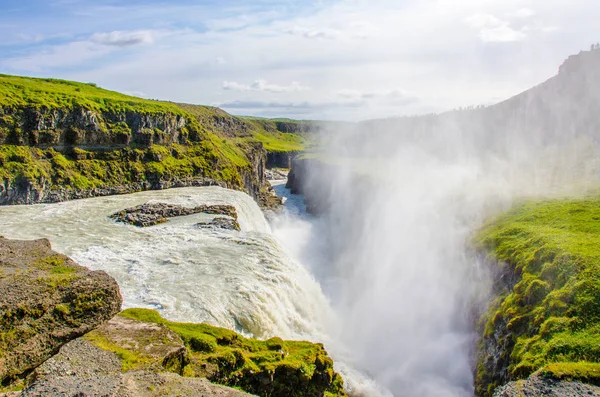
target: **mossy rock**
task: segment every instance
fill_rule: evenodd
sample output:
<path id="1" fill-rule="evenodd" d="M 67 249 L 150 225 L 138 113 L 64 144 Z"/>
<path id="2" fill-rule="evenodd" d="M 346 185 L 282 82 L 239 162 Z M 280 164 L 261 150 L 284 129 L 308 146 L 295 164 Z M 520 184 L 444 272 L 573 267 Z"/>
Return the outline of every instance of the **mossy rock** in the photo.
<path id="1" fill-rule="evenodd" d="M 121 298 L 116 281 L 102 271 L 91 271 L 77 264 L 67 257 L 52 251 L 48 240 L 23 241 L 0 238 L 0 293 L 3 297 L 0 303 L 0 381 L 4 384 L 10 384 L 26 374 L 58 351 L 62 345 L 90 331 L 109 319 L 120 310 Z"/>
<path id="2" fill-rule="evenodd" d="M 178 323 L 165 320 L 156 311 L 147 309 L 127 309 L 106 326 L 89 334 L 86 338 L 97 346 L 116 353 L 121 360 L 123 371 L 138 370 L 170 371 L 193 377 L 206 377 L 212 382 L 230 386 L 261 396 L 345 396 L 342 378 L 333 370 L 333 362 L 321 344 L 301 341 L 285 341 L 279 338 L 274 338 L 264 341 L 245 337 L 229 330 L 204 324 Z M 186 348 L 186 359 L 179 362 L 184 364 L 176 369 L 166 367 L 161 359 L 162 353 L 153 357 L 148 356 L 148 344 L 159 345 L 164 338 L 157 335 L 167 331 L 176 335 Z M 110 325 L 124 322 L 134 328 L 133 323 L 139 328 L 148 327 L 155 327 L 155 337 L 150 333 L 129 334 L 134 338 L 115 337 L 114 330 L 120 328 Z M 137 342 L 133 341 L 142 338 Z"/>

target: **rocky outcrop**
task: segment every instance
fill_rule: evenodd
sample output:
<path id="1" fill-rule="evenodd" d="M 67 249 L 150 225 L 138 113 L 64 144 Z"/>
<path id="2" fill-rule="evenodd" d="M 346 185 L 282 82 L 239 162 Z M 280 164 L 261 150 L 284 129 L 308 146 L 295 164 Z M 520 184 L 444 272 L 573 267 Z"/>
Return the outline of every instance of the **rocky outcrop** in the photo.
<path id="1" fill-rule="evenodd" d="M 202 205 L 194 207 L 185 207 L 180 205 L 164 203 L 146 203 L 114 213 L 109 217 L 117 221 L 141 227 L 153 226 L 162 223 L 167 222 L 167 218 L 203 213 L 209 214 L 224 215 L 229 217 L 237 223 L 238 216 L 235 207 L 231 205 Z"/>
<path id="2" fill-rule="evenodd" d="M 91 271 L 77 264 L 67 257 L 52 251 L 49 240 L 22 241 L 0 238 L 0 294 L 3 298 L 0 302 L 0 379 L 4 385 L 19 377 L 23 377 L 57 352 L 62 345 L 92 330 L 115 315 L 120 309 L 122 300 L 117 283 L 103 271 Z"/>
<path id="3" fill-rule="evenodd" d="M 77 339 L 63 346 L 59 353 L 39 367 L 31 377 L 31 384 L 19 395 L 23 397 L 50 395 L 81 396 L 155 397 L 162 396 L 204 396 L 241 397 L 250 395 L 233 389 L 210 383 L 207 379 L 183 377 L 173 372 L 160 372 L 166 370 L 162 362 L 170 362 L 170 357 L 177 356 L 184 348 L 180 338 L 174 333 L 165 328 L 145 323 L 135 322 L 116 316 L 106 327 L 94 332 L 95 336 L 104 335 L 105 341 L 119 346 L 134 347 L 139 351 L 147 351 L 147 366 L 157 366 L 152 370 L 147 369 L 124 372 L 120 358 L 113 352 L 102 349 L 86 339 Z"/>
<path id="4" fill-rule="evenodd" d="M 289 172 L 285 170 L 279 169 L 267 169 L 265 172 L 265 177 L 269 180 L 287 180 Z"/>
<path id="5" fill-rule="evenodd" d="M 209 222 L 201 222 L 196 225 L 201 228 L 211 228 L 240 231 L 241 229 L 239 224 L 236 219 L 227 217 L 216 217 Z"/>
<path id="6" fill-rule="evenodd" d="M 133 144 L 139 147 L 145 147 L 156 144 L 182 143 L 194 135 L 190 135 L 188 129 L 190 122 L 184 116 L 171 113 L 144 113 L 128 111 L 120 112 L 96 111 L 80 107 L 75 107 L 71 109 L 53 109 L 42 107 L 0 107 L 0 144 L 10 144 L 43 147 L 75 147 L 90 148 L 109 147 L 113 148 L 129 146 Z"/>
<path id="7" fill-rule="evenodd" d="M 496 397 L 537 397 L 541 396 L 554 397 L 577 397 L 600 396 L 600 387 L 575 381 L 558 381 L 550 378 L 539 376 L 534 376 L 526 380 L 511 382 L 497 389 L 493 396 Z"/>
<path id="8" fill-rule="evenodd" d="M 150 333 L 129 333 L 129 338 L 124 335 L 117 337 L 109 327 L 111 323 L 85 337 L 100 348 L 119 354 L 124 371 L 143 371 L 153 367 L 155 371 L 167 371 L 179 373 L 179 366 L 165 366 L 163 357 L 168 357 L 166 351 L 154 357 L 148 357 L 147 339 L 153 340 L 160 345 L 164 337 L 162 333 L 173 332 L 179 336 L 187 350 L 187 357 L 176 362 L 188 364 L 182 369 L 185 376 L 206 378 L 215 383 L 231 386 L 262 396 L 300 397 L 309 396 L 345 396 L 342 378 L 333 370 L 333 362 L 321 344 L 301 341 L 285 341 L 277 337 L 262 341 L 246 338 L 229 330 L 208 325 L 171 322 L 161 317 L 156 311 L 144 309 L 129 309 L 118 315 L 129 320 L 127 327 L 152 327 L 154 334 L 161 337 L 147 337 Z M 169 338 L 176 346 L 179 342 L 178 338 Z M 133 342 L 141 336 L 145 341 Z M 174 345 L 170 350 L 176 350 Z"/>
<path id="9" fill-rule="evenodd" d="M 241 170 L 241 174 L 242 184 L 246 192 L 258 202 L 260 203 L 260 199 L 268 188 L 269 186 L 264 174 L 266 158 L 266 152 L 261 143 L 249 143 L 245 149 L 245 153 L 250 163 L 250 167 Z"/>

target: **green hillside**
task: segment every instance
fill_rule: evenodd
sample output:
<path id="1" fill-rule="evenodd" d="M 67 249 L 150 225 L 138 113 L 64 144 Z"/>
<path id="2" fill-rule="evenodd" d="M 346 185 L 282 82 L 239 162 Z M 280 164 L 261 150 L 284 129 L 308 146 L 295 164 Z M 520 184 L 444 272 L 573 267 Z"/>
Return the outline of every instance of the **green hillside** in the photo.
<path id="1" fill-rule="evenodd" d="M 247 175 L 254 173 L 253 179 L 258 180 L 256 164 L 261 146 L 269 152 L 292 152 L 302 150 L 310 134 L 305 122 L 235 117 L 216 107 L 185 104 L 139 98 L 100 88 L 91 83 L 82 83 L 63 80 L 0 75 L 0 177 L 14 187 L 41 189 L 91 189 L 112 187 L 134 182 L 156 183 L 163 180 L 170 181 L 194 177 L 210 178 L 226 182 L 229 187 L 241 189 L 247 184 Z"/>
<path id="2" fill-rule="evenodd" d="M 476 237 L 477 245 L 491 254 L 495 260 L 506 263 L 517 277 L 516 285 L 499 296 L 483 319 L 484 341 L 492 341 L 502 348 L 501 362 L 508 366 L 508 374 L 511 379 L 522 379 L 535 372 L 563 379 L 577 379 L 600 385 L 600 197 L 582 199 L 529 202 L 520 205 L 486 225 Z M 490 382 L 485 363 L 493 357 L 483 357 L 478 369 L 477 380 L 480 385 Z M 496 384 L 492 382 L 488 391 L 480 390 L 481 394 L 491 393 Z"/>

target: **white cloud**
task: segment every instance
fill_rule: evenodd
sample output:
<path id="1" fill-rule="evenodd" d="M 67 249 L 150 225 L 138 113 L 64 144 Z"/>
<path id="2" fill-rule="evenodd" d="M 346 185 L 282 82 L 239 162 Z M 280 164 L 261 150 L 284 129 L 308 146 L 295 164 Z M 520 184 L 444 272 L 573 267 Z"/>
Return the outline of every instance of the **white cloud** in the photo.
<path id="1" fill-rule="evenodd" d="M 242 84 L 232 81 L 223 81 L 222 86 L 223 90 L 246 91 L 258 91 L 279 93 L 286 92 L 296 92 L 309 90 L 312 88 L 304 86 L 297 82 L 293 82 L 289 85 L 285 86 L 270 84 L 265 80 L 261 79 L 257 79 L 251 84 Z"/>
<path id="2" fill-rule="evenodd" d="M 508 0 L 504 1 L 458 0 L 403 1 L 391 0 L 342 0 L 320 2 L 309 11 L 295 12 L 300 5 L 283 2 L 270 13 L 243 1 L 245 9 L 240 12 L 228 2 L 217 2 L 212 7 L 174 4 L 112 3 L 111 7 L 86 4 L 81 7 L 90 14 L 75 18 L 66 10 L 65 16 L 37 19 L 35 23 L 11 20 L 0 14 L 0 37 L 11 38 L 24 31 L 33 38 L 48 37 L 67 31 L 73 35 L 13 48 L 3 47 L 0 69 L 8 73 L 27 74 L 34 70 L 40 75 L 95 82 L 104 87 L 120 91 L 142 91 L 149 97 L 199 104 L 268 101 L 276 96 L 279 104 L 316 104 L 308 107 L 276 108 L 282 117 L 288 113 L 307 118 L 359 119 L 439 111 L 506 98 L 551 77 L 567 56 L 598 41 L 600 27 L 595 16 L 600 15 L 600 1 L 580 0 L 568 4 L 561 0 Z M 342 106 L 319 109 L 318 104 L 354 102 L 363 104 L 356 107 Z M 515 42 L 519 45 L 488 45 L 492 42 Z M 171 26 L 181 26 L 181 31 L 168 31 Z M 92 42 L 92 32 L 100 32 Z M 265 76 L 267 80 L 255 80 L 257 76 Z"/>
<path id="3" fill-rule="evenodd" d="M 141 31 L 115 31 L 107 33 L 97 33 L 91 36 L 90 40 L 95 43 L 108 46 L 127 47 L 144 44 L 152 44 L 154 40 L 152 31 L 146 30 Z"/>
<path id="4" fill-rule="evenodd" d="M 484 42 L 513 42 L 522 40 L 526 38 L 526 36 L 522 31 L 514 29 L 510 26 L 510 22 L 500 19 L 493 15 L 484 13 L 481 13 L 472 15 L 466 19 L 467 24 L 476 29 L 479 30 L 480 39 Z"/>
<path id="5" fill-rule="evenodd" d="M 327 28 L 306 28 L 297 26 L 287 30 L 286 33 L 293 35 L 301 36 L 305 38 L 314 39 L 338 39 L 342 37 L 341 31 L 335 29 Z"/>
<path id="6" fill-rule="evenodd" d="M 537 14 L 532 10 L 528 8 L 520 8 L 515 14 L 516 17 L 519 18 L 529 18 Z"/>
<path id="7" fill-rule="evenodd" d="M 42 50 L 30 55 L 18 58 L 4 60 L 2 64 L 16 70 L 22 70 L 30 72 L 38 72 L 50 68 L 61 67 L 65 65 L 76 65 L 89 60 L 108 54 L 111 50 L 105 46 L 100 46 L 94 43 L 87 41 L 77 41 L 61 45 L 42 49 Z"/>

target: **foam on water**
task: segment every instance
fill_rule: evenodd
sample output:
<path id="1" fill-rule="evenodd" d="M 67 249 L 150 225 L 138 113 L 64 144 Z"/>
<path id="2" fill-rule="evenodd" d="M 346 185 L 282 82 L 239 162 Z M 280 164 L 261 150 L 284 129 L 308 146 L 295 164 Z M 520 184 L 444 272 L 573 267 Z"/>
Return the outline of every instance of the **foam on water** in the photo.
<path id="1" fill-rule="evenodd" d="M 310 273 L 298 262 L 291 260 L 273 237 L 268 224 L 255 202 L 244 193 L 216 187 L 203 187 L 144 192 L 127 195 L 96 198 L 44 205 L 0 207 L 2 233 L 5 237 L 26 239 L 47 237 L 55 249 L 70 256 L 79 263 L 95 270 L 105 270 L 119 282 L 126 307 L 150 307 L 159 309 L 166 318 L 178 321 L 205 322 L 264 338 L 276 335 L 285 338 L 302 338 L 322 341 L 327 322 L 333 319 L 328 302 Z M 193 206 L 201 204 L 233 204 L 238 212 L 242 232 L 199 228 L 194 224 L 213 217 L 203 214 L 174 218 L 163 224 L 147 228 L 139 228 L 114 222 L 107 216 L 119 210 L 151 201 Z"/>

